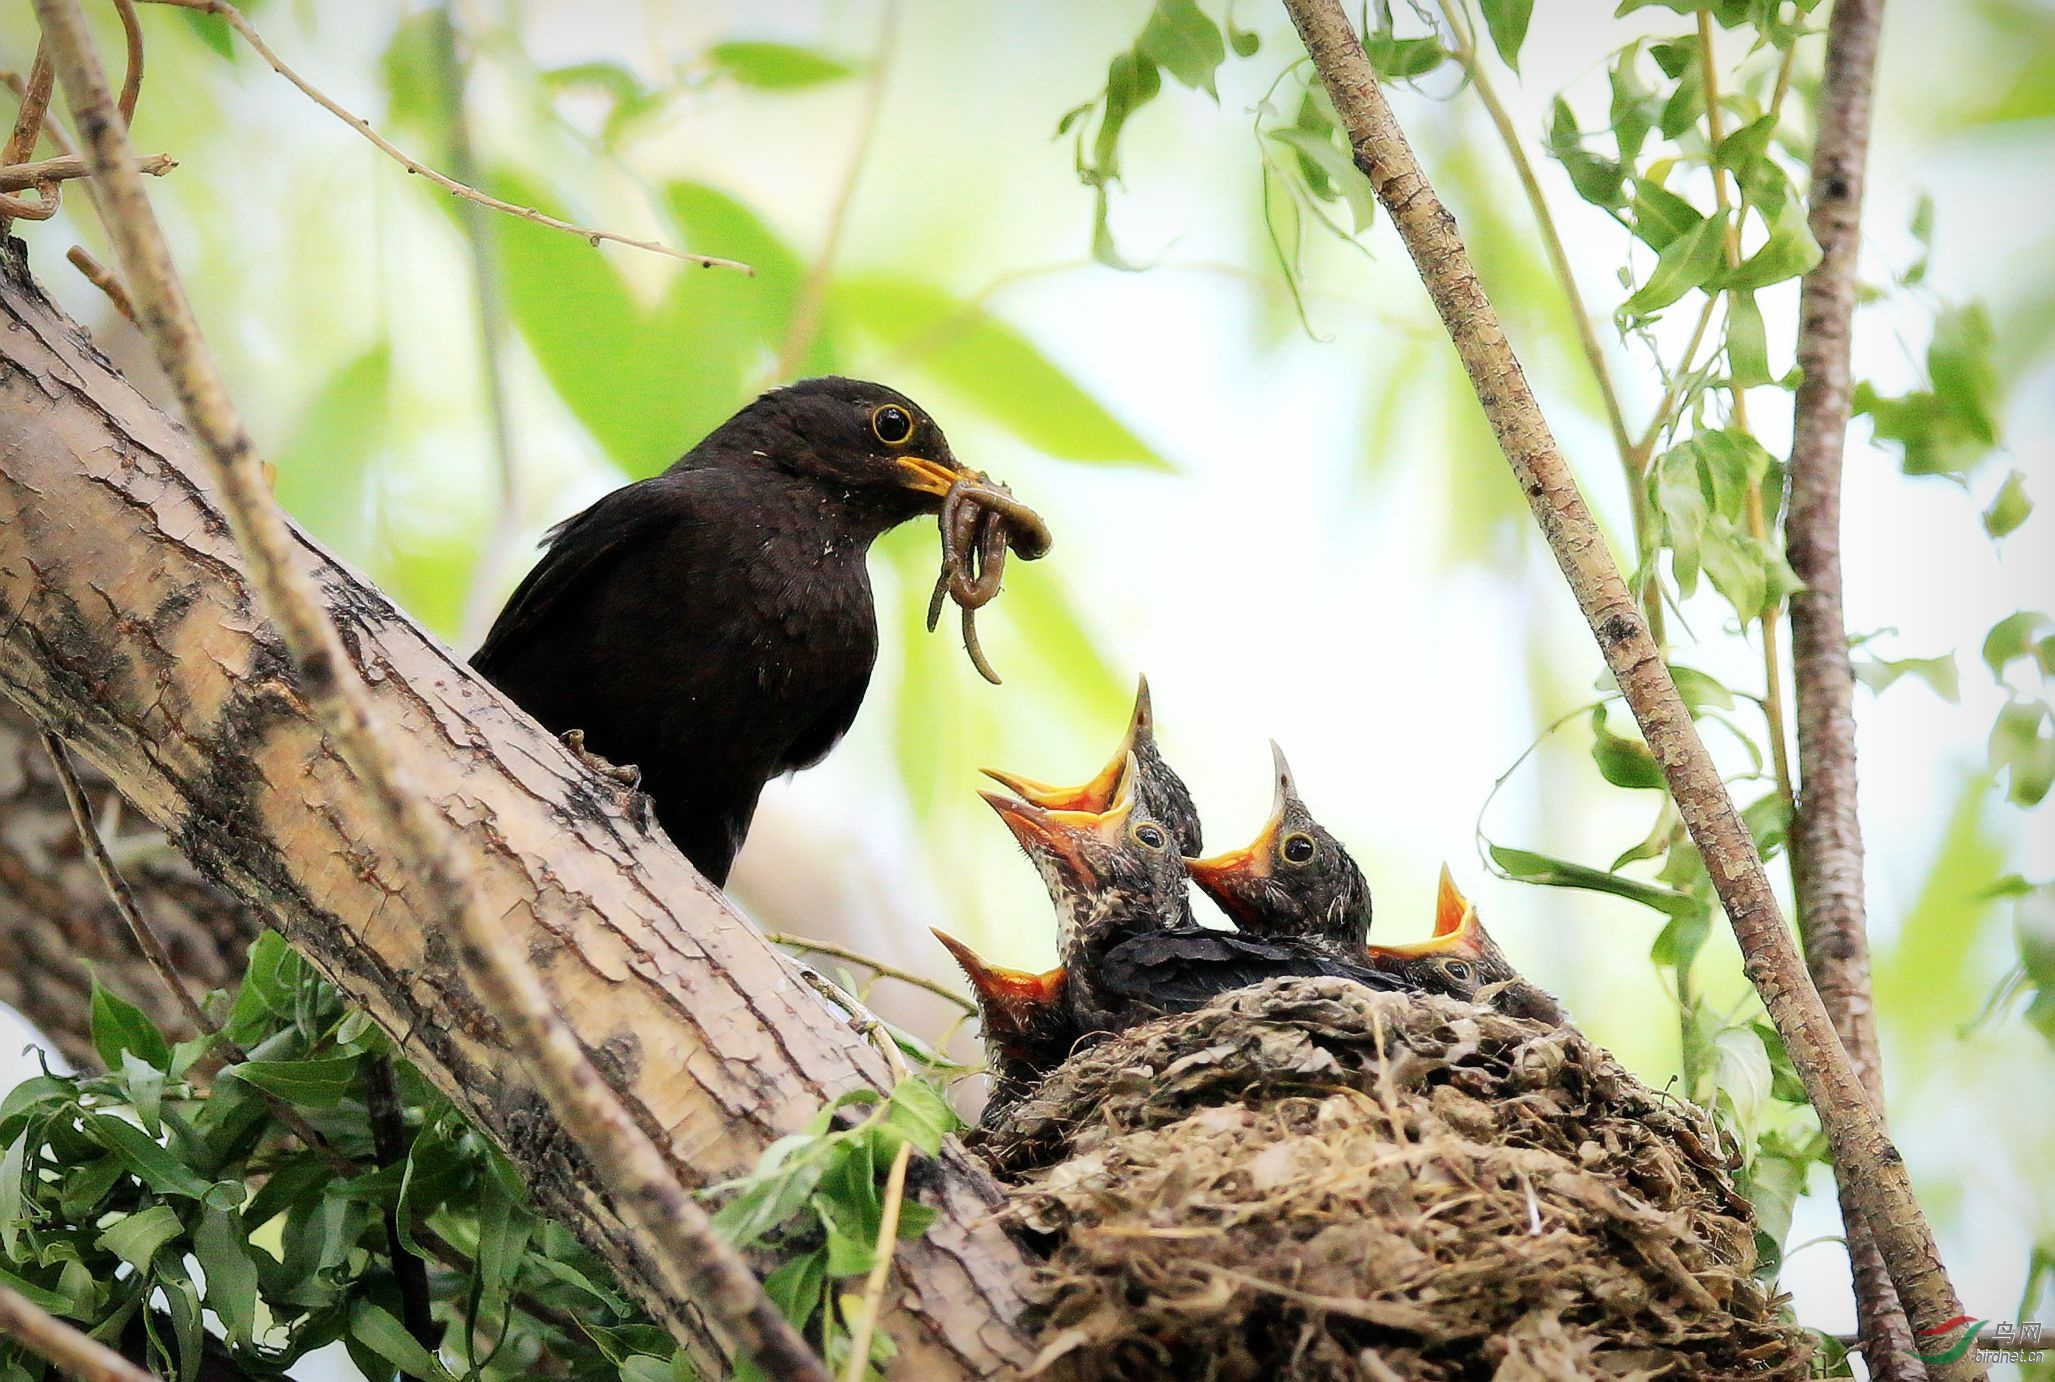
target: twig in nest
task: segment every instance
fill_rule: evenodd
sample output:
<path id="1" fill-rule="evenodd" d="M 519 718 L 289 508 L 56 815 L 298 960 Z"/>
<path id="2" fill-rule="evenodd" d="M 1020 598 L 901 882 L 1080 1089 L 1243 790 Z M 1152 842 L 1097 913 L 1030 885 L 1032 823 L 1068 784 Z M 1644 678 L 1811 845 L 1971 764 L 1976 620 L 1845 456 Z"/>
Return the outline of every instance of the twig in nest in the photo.
<path id="1" fill-rule="evenodd" d="M 1024 560 L 1037 560 L 1049 550 L 1052 538 L 1045 523 L 1033 510 L 1012 497 L 1005 486 L 981 474 L 955 482 L 944 498 L 939 521 L 943 551 L 941 569 L 929 603 L 926 625 L 931 633 L 937 627 L 945 596 L 960 606 L 965 650 L 981 675 L 995 686 L 1002 681 L 982 652 L 975 629 L 974 612 L 998 596 L 1009 546 Z"/>
<path id="2" fill-rule="evenodd" d="M 352 113 L 317 88 L 284 63 L 238 9 L 226 0 L 149 0 L 155 3 L 216 15 L 225 21 L 277 72 L 309 98 L 338 118 L 410 172 L 425 178 L 451 194 L 538 225 L 579 236 L 595 246 L 605 240 L 678 259 L 706 268 L 726 268 L 754 276 L 754 269 L 740 261 L 682 252 L 656 241 L 640 240 L 612 232 L 581 226 L 496 198 L 438 171 L 411 157 L 373 129 L 368 120 Z"/>
<path id="3" fill-rule="evenodd" d="M 977 1012 L 976 1005 L 945 985 L 923 976 L 891 965 L 849 948 L 834 943 L 778 932 L 764 932 L 764 940 L 801 952 L 824 955 L 862 965 L 881 977 L 888 978 L 921 989 L 944 999 L 973 1015 Z"/>
<path id="4" fill-rule="evenodd" d="M 133 303 L 117 275 L 100 263 L 82 246 L 75 245 L 67 251 L 67 259 L 85 278 L 105 294 L 119 313 L 131 323 L 140 325 Z"/>

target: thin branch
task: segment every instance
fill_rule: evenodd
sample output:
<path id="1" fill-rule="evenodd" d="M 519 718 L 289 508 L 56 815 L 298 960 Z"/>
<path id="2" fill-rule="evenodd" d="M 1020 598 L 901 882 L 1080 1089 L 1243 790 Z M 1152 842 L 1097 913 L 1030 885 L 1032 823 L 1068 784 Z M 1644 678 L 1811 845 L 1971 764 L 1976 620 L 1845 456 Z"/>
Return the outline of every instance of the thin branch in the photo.
<path id="1" fill-rule="evenodd" d="M 882 977 L 890 978 L 931 993 L 948 1001 L 972 1015 L 978 1012 L 975 1003 L 941 983 L 877 960 L 860 952 L 833 943 L 780 932 L 764 932 L 764 939 L 771 943 L 788 947 L 804 953 L 820 954 L 862 965 Z"/>
<path id="2" fill-rule="evenodd" d="M 1787 805 L 1793 801 L 1793 781 L 1790 764 L 1781 657 L 1777 635 L 1781 613 L 1779 601 L 1772 600 L 1756 614 L 1759 621 L 1765 677 L 1764 711 L 1778 791 Z M 1710 151 L 1715 155 L 1724 137 L 1719 83 L 1710 11 L 1700 11 L 1697 22 L 1704 99 Z M 1727 174 L 1714 157 L 1707 158 L 1717 209 L 1723 220 L 1725 258 L 1730 271 L 1742 263 L 1740 217 L 1729 194 Z M 1746 497 L 1746 519 L 1751 536 L 1758 545 L 1767 543 L 1768 533 L 1761 481 L 1750 481 Z M 1731 420 L 1741 432 L 1753 435 L 1746 408 L 1746 387 L 1729 372 Z"/>
<path id="3" fill-rule="evenodd" d="M 185 1014 L 195 1033 L 203 1036 L 215 1031 L 214 1025 L 184 985 L 169 954 L 140 909 L 131 890 L 110 858 L 62 739 L 46 730 L 42 739 L 69 808 L 84 852 L 151 968 Z"/>
<path id="4" fill-rule="evenodd" d="M 1351 139 L 1356 160 L 1397 229 L 1461 357 L 1495 433 L 1652 752 L 1656 756 L 1737 936 L 1748 972 L 1789 1051 L 1848 1184 L 1856 1189 L 1857 1217 L 1870 1222 L 1916 1326 L 1939 1329 L 1962 1313 L 1899 1153 L 1890 1142 L 1843 1050 L 1792 941 L 1754 844 L 1552 436 L 1448 209 L 1434 192 L 1400 130 L 1339 0 L 1284 0 Z M 1984 1376 L 1982 1366 L 1967 1358 L 1940 1370 L 1948 1380 Z"/>
<path id="5" fill-rule="evenodd" d="M 125 126 L 131 124 L 139 96 L 145 65 L 144 43 L 140 21 L 134 0 L 113 0 L 124 32 L 127 61 L 122 89 L 117 99 L 117 109 Z"/>
<path id="6" fill-rule="evenodd" d="M 94 171 L 91 186 L 136 302 L 140 321 L 192 433 L 211 463 L 218 496 L 264 611 L 278 630 L 297 673 L 297 688 L 364 787 L 364 801 L 425 908 L 454 939 L 467 977 L 531 1070 L 551 1107 L 615 1197 L 624 1220 L 639 1233 L 672 1300 L 696 1304 L 771 1375 L 827 1382 L 826 1371 L 769 1299 L 744 1260 L 718 1235 L 660 1150 L 599 1075 L 527 960 L 509 948 L 498 916 L 489 915 L 454 830 L 386 752 L 371 713 L 371 703 L 259 470 L 257 457 L 185 297 L 77 0 L 35 0 L 36 11 Z"/>
<path id="7" fill-rule="evenodd" d="M 1791 863 L 1808 966 L 1845 1049 L 1881 1119 L 1885 1106 L 1870 970 L 1863 874 L 1864 849 L 1858 809 L 1852 672 L 1845 628 L 1839 540 L 1845 436 L 1850 417 L 1852 321 L 1859 294 L 1857 259 L 1882 0 L 1836 0 L 1829 25 L 1811 175 L 1809 219 L 1823 257 L 1802 282 L 1796 359 L 1804 376 L 1795 401 L 1785 530 L 1789 560 L 1805 586 L 1790 602 L 1800 788 L 1791 829 Z M 1912 1355 L 1913 1337 L 1873 1235 L 1849 1205 L 1845 1184 L 1841 1194 L 1865 1356 L 1872 1379 L 1907 1382 L 1925 1374 Z"/>
<path id="8" fill-rule="evenodd" d="M 133 324 L 137 323 L 135 308 L 118 276 L 95 259 L 83 246 L 73 245 L 67 252 L 66 258 L 81 274 L 107 297 L 120 315 Z"/>
<path id="9" fill-rule="evenodd" d="M 1634 466 L 1635 449 L 1629 437 L 1622 408 L 1594 321 L 1586 308 L 1559 231 L 1512 117 L 1493 86 L 1465 15 L 1463 0 L 1442 0 L 1442 13 L 1447 17 L 1454 42 L 1454 56 L 1467 73 L 1506 150 L 1539 229 L 1547 256 L 1578 332 L 1580 345 L 1603 402 L 1611 433 L 1634 495 L 1634 516 L 1638 537 L 1646 523 L 1646 500 L 1640 472 Z"/>
<path id="10" fill-rule="evenodd" d="M 160 1382 L 153 1374 L 133 1363 L 119 1353 L 42 1309 L 13 1289 L 0 1284 L 0 1335 L 5 1335 L 81 1382 Z"/>
<path id="11" fill-rule="evenodd" d="M 863 1382 L 869 1371 L 869 1355 L 896 1249 L 907 1173 L 913 1149 L 913 1142 L 903 1138 L 891 1162 L 881 1203 L 879 1228 L 875 1241 L 873 1262 L 865 1282 L 851 1336 L 842 1382 Z M 911 1077 L 892 1035 L 873 1017 L 866 1026 L 866 1033 L 883 1056 L 897 1080 L 903 1082 Z"/>
<path id="12" fill-rule="evenodd" d="M 401 1301 L 401 1317 L 408 1334 L 432 1356 L 439 1345 L 438 1330 L 434 1324 L 425 1263 L 406 1248 L 400 1232 L 398 1197 L 385 1205 L 383 1216 L 388 1259 Z M 404 1165 L 411 1148 L 398 1095 L 392 1056 L 381 1054 L 373 1056 L 366 1066 L 364 1092 L 375 1160 L 381 1168 Z"/>
<path id="13" fill-rule="evenodd" d="M 900 13 L 899 0 L 885 0 L 877 48 L 868 73 L 857 139 L 832 206 L 822 245 L 803 283 L 777 356 L 775 384 L 789 382 L 798 375 L 818 336 L 821 316 L 833 267 L 880 120 L 892 58 L 896 52 Z"/>
<path id="14" fill-rule="evenodd" d="M 36 187 L 45 184 L 77 179 L 90 175 L 85 161 L 77 156 L 66 155 L 32 162 L 18 163 L 0 168 L 0 192 L 12 192 Z M 177 160 L 165 154 L 140 156 L 136 161 L 139 171 L 152 176 L 161 176 L 178 166 Z"/>
<path id="15" fill-rule="evenodd" d="M 274 52 L 241 12 L 226 0 L 147 0 L 151 3 L 216 15 L 229 24 L 273 70 L 408 171 L 422 177 L 455 196 L 547 228 L 575 235 L 594 245 L 608 241 L 682 260 L 706 268 L 723 268 L 753 275 L 754 269 L 738 261 L 683 252 L 656 241 L 635 239 L 618 233 L 581 226 L 548 215 L 533 208 L 506 202 L 450 177 L 414 159 L 377 132 L 366 119 L 352 113 L 303 78 Z"/>

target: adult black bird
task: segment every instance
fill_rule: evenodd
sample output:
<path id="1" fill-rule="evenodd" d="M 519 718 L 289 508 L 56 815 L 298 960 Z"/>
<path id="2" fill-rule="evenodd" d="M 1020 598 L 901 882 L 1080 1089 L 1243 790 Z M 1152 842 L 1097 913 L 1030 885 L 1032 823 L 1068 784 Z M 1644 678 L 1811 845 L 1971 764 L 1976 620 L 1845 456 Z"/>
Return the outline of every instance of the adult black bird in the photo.
<path id="1" fill-rule="evenodd" d="M 1365 959 L 1372 968 L 1401 978 L 1422 991 L 1485 1002 L 1509 1014 L 1559 1026 L 1568 1024 L 1568 1015 L 1553 995 L 1524 978 L 1484 929 L 1475 907 L 1458 889 L 1445 865 L 1439 879 L 1435 927 L 1430 940 L 1404 945 L 1366 947 Z"/>
<path id="2" fill-rule="evenodd" d="M 1200 928 L 1191 916 L 1184 866 L 1167 827 L 1135 808 L 1131 792 L 1124 790 L 1112 808 L 1102 813 L 1051 810 L 994 793 L 983 796 L 997 810 L 1042 875 L 1059 913 L 1059 953 L 1066 979 L 1064 994 L 1080 1033 L 1118 1030 L 1162 1012 L 1188 1011 L 1225 992 L 1280 977 L 1348 977 L 1373 988 L 1401 989 L 1405 982 L 1301 938 L 1252 936 Z"/>
<path id="3" fill-rule="evenodd" d="M 582 731 L 584 747 L 617 765 L 634 765 L 663 830 L 711 882 L 724 884 L 766 780 L 819 761 L 851 725 L 866 690 L 877 652 L 876 613 L 865 560 L 874 539 L 906 520 L 937 512 L 952 486 L 977 477 L 959 465 L 938 425 L 906 396 L 879 384 L 828 376 L 768 392 L 721 425 L 661 475 L 620 488 L 550 531 L 547 554 L 514 591 L 471 664 L 552 732 Z"/>
<path id="4" fill-rule="evenodd" d="M 1131 757 L 1134 765 L 1133 789 L 1136 808 L 1169 829 L 1181 856 L 1196 856 L 1202 848 L 1201 824 L 1188 787 L 1166 761 L 1156 742 L 1151 698 L 1147 678 L 1139 677 L 1136 698 L 1127 731 L 1111 758 L 1093 778 L 1074 787 L 1058 787 L 1016 774 L 993 769 L 981 770 L 1025 801 L 1046 809 L 1102 813 L 1111 808 L 1126 780 Z"/>
<path id="5" fill-rule="evenodd" d="M 1244 933 L 1261 936 L 1299 938 L 1351 963 L 1360 963 L 1372 919 L 1372 897 L 1367 881 L 1341 842 L 1313 817 L 1298 794 L 1291 771 L 1281 749 L 1272 742 L 1275 785 L 1273 813 L 1252 844 L 1211 858 L 1186 860 L 1190 875 Z"/>

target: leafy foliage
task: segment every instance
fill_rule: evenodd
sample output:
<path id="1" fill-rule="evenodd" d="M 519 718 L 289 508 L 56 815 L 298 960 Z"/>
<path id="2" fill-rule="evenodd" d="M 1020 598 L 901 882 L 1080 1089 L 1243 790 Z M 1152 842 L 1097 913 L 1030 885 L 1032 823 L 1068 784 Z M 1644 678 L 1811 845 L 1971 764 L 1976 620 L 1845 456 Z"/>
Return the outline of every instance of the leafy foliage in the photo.
<path id="1" fill-rule="evenodd" d="M 560 1377 L 686 1382 L 694 1371 L 667 1334 L 621 1294 L 604 1266 L 562 1227 L 537 1215 L 515 1170 L 429 1083 L 392 1055 L 386 1038 L 273 933 L 255 943 L 238 993 L 209 1000 L 225 1017 L 219 1034 L 172 1045 L 135 1006 L 103 987 L 93 990 L 91 1034 L 105 1074 L 39 1074 L 0 1099 L 0 1281 L 103 1340 L 132 1349 L 167 1380 L 192 1382 L 208 1352 L 223 1352 L 248 1376 L 281 1376 L 315 1349 L 340 1341 L 366 1377 L 516 1377 L 540 1367 Z M 958 1122 L 933 1084 L 911 1076 L 887 1096 L 857 1090 L 821 1112 L 807 1131 L 776 1143 L 751 1177 L 709 1193 L 723 1200 L 715 1221 L 741 1246 L 770 1246 L 790 1257 L 770 1281 L 776 1301 L 831 1345 L 846 1338 L 834 1283 L 871 1270 L 880 1226 L 878 1180 L 902 1140 L 931 1157 Z M 435 1334 L 430 1347 L 408 1330 L 401 1260 L 424 1272 Z M 46 1376 L 35 1357 L 0 1344 L 0 1364 L 12 1376 Z M 379 1118 L 398 1121 L 406 1149 L 390 1161 L 377 1155 Z M 899 1236 L 917 1237 L 934 1212 L 909 1200 L 900 1211 Z M 371 1067 L 391 1061 L 398 1107 L 382 1110 Z M 292 1109 L 325 1145 L 307 1146 L 280 1115 Z M 214 1070 L 223 1036 L 250 1055 Z M 889 1360 L 893 1345 L 880 1334 L 872 1357 Z M 858 1108 L 867 1116 L 848 1129 L 837 1122 Z"/>

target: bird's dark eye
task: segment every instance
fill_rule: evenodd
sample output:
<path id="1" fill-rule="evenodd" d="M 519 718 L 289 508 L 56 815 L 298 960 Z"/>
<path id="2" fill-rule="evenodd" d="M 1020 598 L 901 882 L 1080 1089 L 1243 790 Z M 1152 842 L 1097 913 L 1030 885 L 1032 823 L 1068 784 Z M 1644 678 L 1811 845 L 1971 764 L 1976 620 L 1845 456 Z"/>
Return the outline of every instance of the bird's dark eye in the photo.
<path id="1" fill-rule="evenodd" d="M 871 415 L 871 426 L 874 433 L 881 442 L 891 446 L 902 445 L 910 439 L 914 430 L 914 420 L 906 409 L 897 405 L 888 404 L 875 409 Z"/>
<path id="2" fill-rule="evenodd" d="M 1315 858 L 1316 844 L 1309 835 L 1302 833 L 1295 833 L 1286 837 L 1281 846 L 1281 855 L 1289 863 L 1303 865 Z"/>
<path id="3" fill-rule="evenodd" d="M 1451 981 L 1458 983 L 1467 983 L 1471 976 L 1471 968 L 1466 962 L 1458 960 L 1449 960 L 1444 962 L 1443 967 L 1445 973 Z"/>
<path id="4" fill-rule="evenodd" d="M 1150 851 L 1161 851 L 1166 845 L 1167 839 L 1163 831 L 1154 824 L 1145 823 L 1136 826 L 1132 833 L 1135 840 Z"/>

